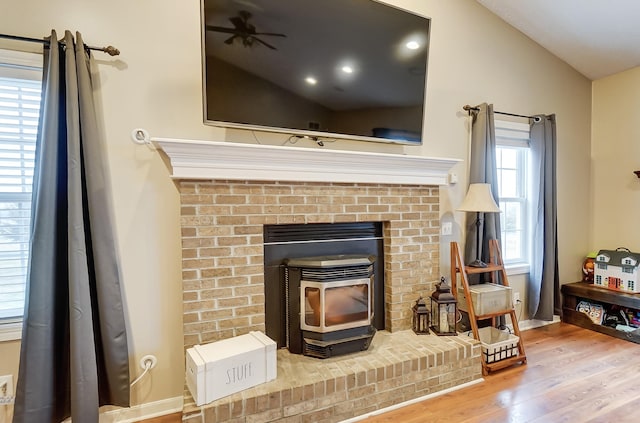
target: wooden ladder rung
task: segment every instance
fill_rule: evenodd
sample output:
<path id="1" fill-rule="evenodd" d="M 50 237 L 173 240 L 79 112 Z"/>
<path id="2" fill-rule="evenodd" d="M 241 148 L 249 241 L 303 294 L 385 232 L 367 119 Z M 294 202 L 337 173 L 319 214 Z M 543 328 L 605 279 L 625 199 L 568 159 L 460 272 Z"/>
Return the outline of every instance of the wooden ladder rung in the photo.
<path id="1" fill-rule="evenodd" d="M 451 284 L 454 295 L 457 297 L 457 280 L 459 274 L 467 302 L 467 307 L 470 323 L 475 339 L 479 340 L 479 330 L 477 321 L 490 318 L 495 322 L 495 318 L 505 315 L 509 315 L 513 326 L 515 336 L 518 336 L 518 355 L 501 360 L 497 362 L 487 363 L 483 353 L 482 357 L 483 375 L 487 375 L 491 371 L 508 367 L 516 363 L 526 364 L 526 357 L 524 347 L 517 320 L 517 317 L 514 308 L 504 310 L 484 315 L 476 315 L 473 304 L 468 277 L 469 274 L 475 274 L 490 273 L 492 282 L 497 282 L 494 276 L 498 272 L 501 276 L 501 283 L 505 286 L 509 286 L 508 280 L 501 254 L 498 242 L 497 240 L 489 240 L 490 261 L 487 267 L 481 268 L 465 266 L 463 262 L 459 247 L 457 242 L 451 242 Z"/>

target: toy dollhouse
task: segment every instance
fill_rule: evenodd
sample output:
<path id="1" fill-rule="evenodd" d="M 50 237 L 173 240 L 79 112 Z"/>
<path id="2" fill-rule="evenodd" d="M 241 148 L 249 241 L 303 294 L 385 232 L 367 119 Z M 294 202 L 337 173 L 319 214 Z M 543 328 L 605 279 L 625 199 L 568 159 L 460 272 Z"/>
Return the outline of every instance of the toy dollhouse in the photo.
<path id="1" fill-rule="evenodd" d="M 640 262 L 640 254 L 630 252 L 628 249 L 619 248 L 615 250 L 600 250 L 595 260 L 594 279 L 594 285 L 625 292 L 634 293 L 640 292 L 640 284 L 638 277 Z"/>

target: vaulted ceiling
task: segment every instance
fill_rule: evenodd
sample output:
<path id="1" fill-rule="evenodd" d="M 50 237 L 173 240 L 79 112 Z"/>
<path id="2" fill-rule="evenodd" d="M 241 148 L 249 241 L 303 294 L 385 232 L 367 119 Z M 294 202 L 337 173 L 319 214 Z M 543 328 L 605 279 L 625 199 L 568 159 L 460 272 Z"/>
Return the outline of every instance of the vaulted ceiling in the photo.
<path id="1" fill-rule="evenodd" d="M 594 80 L 626 70 L 640 65 L 640 1 L 636 0 L 476 0 L 482 5 L 574 68 L 589 79 Z"/>

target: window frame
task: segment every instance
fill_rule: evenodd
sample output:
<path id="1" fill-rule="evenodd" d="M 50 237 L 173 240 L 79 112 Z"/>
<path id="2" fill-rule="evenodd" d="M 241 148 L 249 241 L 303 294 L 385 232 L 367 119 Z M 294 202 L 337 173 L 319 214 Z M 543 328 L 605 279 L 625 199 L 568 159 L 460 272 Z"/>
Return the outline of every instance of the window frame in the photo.
<path id="1" fill-rule="evenodd" d="M 36 52 L 12 50 L 0 47 L 0 76 L 6 78 L 11 78 L 36 81 L 41 85 L 42 77 L 42 70 L 43 60 L 41 52 Z M 23 315 L 0 318 L 0 342 L 7 341 L 17 340 L 21 339 Z M 0 199 L 4 202 L 14 198 L 16 202 L 31 203 L 31 193 L 19 192 L 13 193 L 1 192 Z M 30 213 L 30 204 L 29 206 L 29 215 Z M 26 294 L 26 286 L 24 291 Z"/>
<path id="2" fill-rule="evenodd" d="M 515 197 L 505 197 L 500 194 L 498 199 L 501 209 L 500 217 L 501 223 L 501 245 L 504 250 L 505 234 L 505 204 L 510 203 L 517 203 L 521 204 L 520 220 L 523 225 L 518 229 L 521 233 L 521 257 L 517 259 L 504 259 L 506 271 L 510 275 L 530 273 L 531 246 L 532 218 L 530 196 L 529 194 L 532 190 L 530 174 L 531 170 L 529 149 L 530 135 L 530 127 L 528 123 L 499 120 L 495 120 L 496 146 L 496 161 L 499 153 L 498 149 L 506 148 L 519 150 L 516 169 L 519 181 L 517 189 L 521 192 Z M 503 258 L 507 255 L 503 252 Z M 500 175 L 500 168 L 497 173 Z M 500 181 L 498 185 L 500 191 Z"/>

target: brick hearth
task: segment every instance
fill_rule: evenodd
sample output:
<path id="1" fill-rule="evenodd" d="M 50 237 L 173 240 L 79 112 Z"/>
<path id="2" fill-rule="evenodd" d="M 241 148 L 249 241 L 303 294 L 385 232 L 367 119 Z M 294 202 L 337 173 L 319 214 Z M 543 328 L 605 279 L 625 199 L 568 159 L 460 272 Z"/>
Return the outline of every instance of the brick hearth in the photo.
<path id="1" fill-rule="evenodd" d="M 185 395 L 184 421 L 191 423 L 214 423 L 218 422 L 237 423 L 261 423 L 273 421 L 292 423 L 321 423 L 338 422 L 476 380 L 481 379 L 480 345 L 473 339 L 463 335 L 455 337 L 419 336 L 407 330 L 391 333 L 386 331 L 378 332 L 367 351 L 322 360 L 305 356 L 292 354 L 283 349 L 277 351 L 278 376 L 275 380 L 215 401 L 202 407 L 196 407 L 188 391 Z"/>
<path id="2" fill-rule="evenodd" d="M 439 186 L 301 182 L 215 181 L 178 181 L 182 205 L 184 348 L 248 333 L 252 330 L 265 331 L 263 243 L 263 224 L 322 223 L 372 221 L 383 222 L 385 273 L 385 331 L 377 334 L 370 351 L 324 361 L 290 354 L 284 350 L 278 352 L 278 380 L 201 407 L 194 406 L 188 391 L 185 396 L 185 421 L 227 421 L 220 416 L 232 417 L 237 421 L 270 421 L 266 417 L 291 421 L 336 421 L 366 412 L 372 408 L 390 405 L 480 378 L 480 363 L 475 341 L 459 338 L 418 337 L 408 330 L 411 324 L 411 306 L 420 295 L 429 296 L 439 278 Z M 304 369 L 315 368 L 307 378 L 296 376 L 301 361 Z M 268 404 L 269 416 L 250 417 L 261 411 L 265 400 Z M 349 408 L 349 412 L 341 413 L 335 407 Z M 372 403 L 368 398 L 375 394 L 378 399 Z"/>

